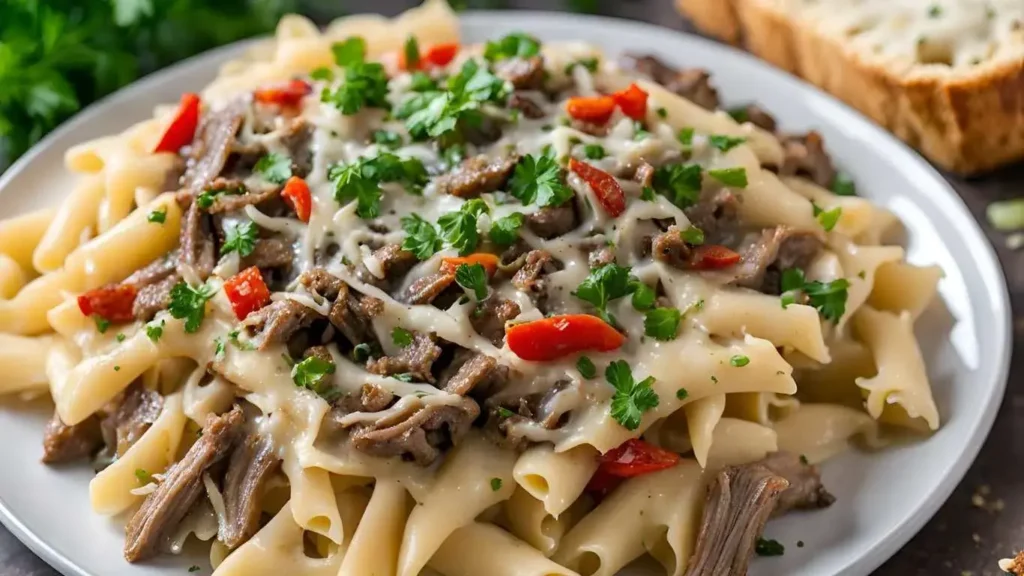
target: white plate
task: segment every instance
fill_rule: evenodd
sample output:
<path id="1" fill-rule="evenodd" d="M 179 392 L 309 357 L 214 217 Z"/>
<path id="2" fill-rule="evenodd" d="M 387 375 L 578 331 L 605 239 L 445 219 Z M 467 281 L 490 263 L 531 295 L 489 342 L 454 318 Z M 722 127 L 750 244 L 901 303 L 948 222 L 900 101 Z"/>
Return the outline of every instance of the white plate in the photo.
<path id="1" fill-rule="evenodd" d="M 825 484 L 839 499 L 827 510 L 794 514 L 768 524 L 767 536 L 786 544 L 785 556 L 754 560 L 752 576 L 867 575 L 911 538 L 944 502 L 974 459 L 991 426 L 1002 397 L 1009 364 L 1010 312 L 1004 279 L 991 248 L 961 200 L 937 172 L 897 140 L 832 98 L 738 51 L 699 38 L 644 24 L 576 15 L 519 12 L 467 14 L 462 19 L 466 40 L 478 41 L 523 29 L 545 40 L 577 39 L 603 45 L 612 55 L 625 51 L 653 52 L 675 64 L 707 67 L 726 102 L 760 102 L 789 130 L 817 129 L 822 132 L 834 159 L 855 176 L 860 193 L 896 212 L 907 226 L 908 260 L 920 264 L 938 264 L 947 272 L 939 287 L 943 302 L 931 308 L 918 323 L 918 332 L 944 426 L 929 440 L 870 455 L 853 453 L 829 462 L 824 469 Z M 120 524 L 91 514 L 88 503 L 89 470 L 49 468 L 39 464 L 41 434 L 50 410 L 44 405 L 28 411 L 8 400 L 0 406 L 0 458 L 6 470 L 0 474 L 0 520 L 39 555 L 65 574 L 98 576 L 181 575 L 190 564 L 208 565 L 204 556 L 160 559 L 154 566 L 129 566 L 122 558 L 123 530 Z M 149 116 L 155 104 L 176 101 L 181 91 L 198 89 L 212 79 L 221 63 L 242 51 L 244 45 L 233 45 L 198 57 L 151 76 L 89 108 L 41 142 L 0 179 L 0 218 L 63 201 L 71 180 L 62 168 L 62 154 L 74 143 L 121 130 Z"/>

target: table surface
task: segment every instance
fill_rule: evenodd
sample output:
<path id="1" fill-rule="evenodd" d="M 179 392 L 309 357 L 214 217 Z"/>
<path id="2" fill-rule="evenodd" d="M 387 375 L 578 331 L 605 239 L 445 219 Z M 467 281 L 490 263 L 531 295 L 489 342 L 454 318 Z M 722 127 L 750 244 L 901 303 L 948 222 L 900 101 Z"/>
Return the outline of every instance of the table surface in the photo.
<path id="1" fill-rule="evenodd" d="M 1005 236 L 993 230 L 985 220 L 984 211 L 990 201 L 1023 195 L 1024 191 L 1024 165 L 1016 165 L 980 178 L 966 179 L 948 176 L 995 247 L 1007 279 L 1014 313 L 1014 353 L 1006 395 L 988 441 L 964 479 L 933 519 L 899 552 L 874 573 L 883 576 L 943 575 L 980 576 L 1001 574 L 996 561 L 1024 547 L 1024 469 L 1020 464 L 1024 459 L 1024 312 L 1024 251 L 1011 251 L 1005 247 Z M 639 19 L 682 30 L 693 30 L 672 8 L 670 0 L 634 0 L 614 2 L 588 2 L 597 5 L 599 13 L 626 18 Z M 0 573 L 4 576 L 54 576 L 58 574 L 0 526 Z M 471 6 L 496 4 L 529 9 L 559 9 L 572 5 L 588 4 L 586 0 L 560 2 L 547 0 L 525 0 L 505 2 L 485 0 L 481 2 L 468 2 Z M 403 0 L 374 0 L 372 10 L 391 15 L 415 3 Z M 313 6 L 306 11 L 319 20 L 332 15 L 329 11 Z M 368 1 L 346 2 L 354 13 L 359 5 L 372 6 Z"/>

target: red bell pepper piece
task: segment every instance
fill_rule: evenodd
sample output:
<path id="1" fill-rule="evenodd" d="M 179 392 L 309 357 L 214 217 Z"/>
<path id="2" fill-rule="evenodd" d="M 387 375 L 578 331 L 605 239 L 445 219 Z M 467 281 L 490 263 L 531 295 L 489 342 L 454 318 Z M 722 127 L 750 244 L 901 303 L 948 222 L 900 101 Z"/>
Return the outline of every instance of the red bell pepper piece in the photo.
<path id="1" fill-rule="evenodd" d="M 580 352 L 592 350 L 604 352 L 619 348 L 626 340 L 625 336 L 596 316 L 584 314 L 572 314 L 555 316 L 514 325 L 507 329 L 506 339 L 510 349 L 520 358 L 530 361 L 549 361 Z"/>
<path id="2" fill-rule="evenodd" d="M 611 175 L 586 163 L 571 157 L 569 163 L 569 169 L 589 184 L 601 205 L 610 216 L 617 217 L 625 210 L 626 204 L 624 192 L 616 179 Z"/>
<path id="3" fill-rule="evenodd" d="M 308 223 L 311 215 L 312 203 L 310 191 L 308 186 L 302 178 L 295 176 L 291 176 L 287 181 L 282 192 L 282 197 L 288 205 L 292 207 L 299 219 L 303 222 Z"/>
<path id="4" fill-rule="evenodd" d="M 134 319 L 133 306 L 137 293 L 136 286 L 129 284 L 119 284 L 101 287 L 84 293 L 77 297 L 77 301 L 80 311 L 86 316 L 97 316 L 114 323 L 130 322 Z"/>
<path id="5" fill-rule="evenodd" d="M 497 269 L 499 262 L 499 258 L 493 254 L 485 253 L 476 253 L 463 257 L 447 257 L 442 260 L 441 270 L 454 275 L 458 267 L 463 264 L 471 265 L 476 264 L 481 264 L 489 276 L 493 276 Z"/>
<path id="6" fill-rule="evenodd" d="M 625 89 L 614 93 L 612 97 L 615 102 L 623 112 L 627 116 L 634 120 L 641 120 L 645 118 L 647 109 L 648 94 L 634 83 Z"/>
<path id="7" fill-rule="evenodd" d="M 154 149 L 154 153 L 163 152 L 177 153 L 182 147 L 192 142 L 199 122 L 200 104 L 200 99 L 198 95 L 193 93 L 186 93 L 182 95 L 178 110 Z"/>
<path id="8" fill-rule="evenodd" d="M 435 67 L 443 67 L 449 64 L 453 60 L 460 50 L 460 45 L 457 43 L 446 43 L 432 45 L 428 47 L 420 54 L 420 58 L 416 65 L 410 69 L 404 51 L 400 52 L 398 65 L 400 70 L 425 70 Z"/>
<path id="9" fill-rule="evenodd" d="M 690 267 L 694 269 L 703 270 L 709 270 L 725 268 L 733 265 L 740 261 L 742 255 L 724 246 L 718 245 L 703 245 L 695 248 L 690 257 Z"/>
<path id="10" fill-rule="evenodd" d="M 601 501 L 626 480 L 620 477 L 614 476 L 607 472 L 603 468 L 599 467 L 589 481 L 585 489 L 585 491 L 593 496 L 597 501 Z"/>
<path id="11" fill-rule="evenodd" d="M 615 100 L 609 96 L 597 96 L 593 97 L 574 97 L 569 99 L 566 105 L 566 110 L 569 116 L 577 120 L 598 124 L 603 124 L 607 122 L 614 111 L 616 104 Z"/>
<path id="12" fill-rule="evenodd" d="M 286 83 L 259 89 L 254 92 L 254 99 L 258 102 L 269 104 L 277 104 L 281 106 L 297 106 L 300 102 L 302 98 L 311 93 L 312 87 L 308 82 L 298 79 L 293 79 Z"/>
<path id="13" fill-rule="evenodd" d="M 253 266 L 242 271 L 225 282 L 223 287 L 237 319 L 242 320 L 251 313 L 261 308 L 270 301 L 270 293 L 257 267 Z"/>
<path id="14" fill-rule="evenodd" d="M 680 459 L 679 455 L 639 439 L 630 439 L 601 456 L 599 470 L 615 477 L 624 478 L 629 478 L 662 470 L 676 465 Z"/>

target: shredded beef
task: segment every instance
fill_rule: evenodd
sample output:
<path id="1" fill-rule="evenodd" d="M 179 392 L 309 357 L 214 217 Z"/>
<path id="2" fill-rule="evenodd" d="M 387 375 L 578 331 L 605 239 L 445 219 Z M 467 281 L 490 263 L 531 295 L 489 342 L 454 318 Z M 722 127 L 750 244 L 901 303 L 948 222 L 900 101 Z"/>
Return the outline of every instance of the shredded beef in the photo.
<path id="1" fill-rule="evenodd" d="M 141 381 L 136 381 L 125 392 L 116 409 L 102 421 L 103 436 L 111 453 L 119 457 L 126 453 L 156 421 L 162 411 L 164 400 L 163 396 L 157 392 L 146 388 Z"/>
<path id="2" fill-rule="evenodd" d="M 545 78 L 544 61 L 542 56 L 536 55 L 531 57 L 515 57 L 499 61 L 495 66 L 495 74 L 499 77 L 510 82 L 516 90 L 539 90 L 543 88 Z"/>
<path id="3" fill-rule="evenodd" d="M 441 270 L 418 279 L 411 284 L 402 298 L 404 302 L 414 305 L 418 305 L 429 304 L 449 287 L 454 281 L 455 277 L 453 273 L 449 271 Z"/>
<path id="4" fill-rule="evenodd" d="M 498 362 L 493 358 L 484 354 L 474 353 L 465 358 L 450 377 L 443 378 L 439 386 L 446 392 L 462 396 L 466 396 L 478 386 L 484 384 L 498 372 Z"/>
<path id="5" fill-rule="evenodd" d="M 193 202 L 188 208 L 185 216 L 182 220 L 180 234 L 180 247 L 178 269 L 178 273 L 184 277 L 188 276 L 186 269 L 191 267 L 202 281 L 211 274 L 216 263 L 216 244 L 211 217 L 199 208 L 198 203 Z"/>
<path id="6" fill-rule="evenodd" d="M 781 494 L 788 486 L 786 479 L 757 464 L 735 467 L 729 467 L 719 472 L 709 489 L 694 552 L 687 567 L 686 576 L 728 576 L 746 574 L 749 562 L 758 539 Z"/>
<path id="7" fill-rule="evenodd" d="M 377 341 L 371 320 L 383 312 L 383 301 L 374 297 L 358 294 L 350 289 L 348 285 L 322 268 L 315 268 L 302 274 L 299 280 L 308 290 L 324 298 L 333 302 L 328 318 L 334 327 L 338 329 L 346 339 L 354 345 Z"/>
<path id="8" fill-rule="evenodd" d="M 534 100 L 529 97 L 517 92 L 512 94 L 509 100 L 509 108 L 519 110 L 523 116 L 529 119 L 538 119 L 545 116 L 544 110 Z"/>
<path id="9" fill-rule="evenodd" d="M 315 267 L 301 274 L 299 278 L 299 282 L 310 291 L 328 300 L 335 301 L 341 291 L 348 286 L 340 279 L 334 276 L 321 267 Z"/>
<path id="10" fill-rule="evenodd" d="M 133 314 L 136 319 L 147 321 L 153 318 L 157 312 L 166 309 L 170 302 L 170 292 L 174 285 L 181 281 L 181 277 L 175 272 L 179 256 L 176 251 L 158 259 L 134 273 L 121 283 L 135 286 L 138 292 L 133 305 Z"/>
<path id="11" fill-rule="evenodd" d="M 282 189 L 280 186 L 266 186 L 256 190 L 251 190 L 247 188 L 242 180 L 238 178 L 229 178 L 217 177 L 205 190 L 221 192 L 214 196 L 212 205 L 204 210 L 210 214 L 227 213 L 241 210 L 250 205 L 257 206 L 279 197 Z"/>
<path id="12" fill-rule="evenodd" d="M 197 132 L 190 149 L 184 180 L 185 187 L 195 194 L 199 193 L 223 171 L 237 134 L 247 112 L 248 105 L 243 99 L 237 99 L 220 110 L 207 114 Z"/>
<path id="13" fill-rule="evenodd" d="M 395 400 L 395 396 L 388 390 L 378 385 L 368 383 L 362 385 L 359 393 L 351 393 L 339 398 L 332 413 L 332 418 L 337 418 L 353 412 L 378 412 L 384 410 Z"/>
<path id="14" fill-rule="evenodd" d="M 308 121 L 301 117 L 295 117 L 288 122 L 280 137 L 280 142 L 288 151 L 288 155 L 292 161 L 292 171 L 294 175 L 305 178 L 312 169 L 313 155 L 311 144 L 314 128 Z"/>
<path id="15" fill-rule="evenodd" d="M 382 418 L 370 425 L 358 426 L 351 435 L 352 444 L 358 450 L 379 457 L 401 457 L 410 459 L 422 466 L 430 465 L 440 454 L 440 449 L 449 444 L 457 445 L 479 414 L 479 405 L 471 398 L 464 398 L 457 404 L 416 407 Z"/>
<path id="16" fill-rule="evenodd" d="M 551 256 L 547 251 L 541 250 L 532 250 L 526 255 L 526 259 L 524 265 L 516 273 L 512 280 L 513 285 L 520 291 L 536 293 L 544 291 L 544 284 L 541 277 L 550 269 L 553 261 Z"/>
<path id="17" fill-rule="evenodd" d="M 652 254 L 655 259 L 680 269 L 687 269 L 691 250 L 682 237 L 680 228 L 675 225 L 671 225 L 668 230 L 654 236 L 652 240 Z"/>
<path id="18" fill-rule="evenodd" d="M 233 550 L 251 538 L 260 527 L 259 521 L 262 512 L 261 499 L 266 482 L 277 470 L 280 462 L 275 452 L 271 441 L 256 433 L 251 433 L 244 440 L 240 441 L 230 456 L 227 470 L 223 481 L 224 521 L 218 528 L 218 538 L 229 550 Z"/>
<path id="19" fill-rule="evenodd" d="M 470 315 L 470 321 L 477 333 L 491 341 L 496 346 L 501 346 L 505 336 L 505 324 L 519 315 L 521 311 L 520 306 L 511 300 L 495 298 L 491 298 L 477 306 L 476 310 Z"/>
<path id="20" fill-rule="evenodd" d="M 777 516 L 793 509 L 818 509 L 827 507 L 835 502 L 835 496 L 828 492 L 823 485 L 818 467 L 801 460 L 797 455 L 789 452 L 774 452 L 757 463 L 789 481 L 789 486 L 781 495 L 776 505 L 773 515 Z"/>
<path id="21" fill-rule="evenodd" d="M 308 327 L 319 315 L 313 310 L 293 300 L 285 299 L 276 301 L 260 309 L 249 314 L 242 322 L 242 326 L 250 331 L 253 336 L 252 343 L 258 350 L 264 350 L 272 345 L 286 343 L 298 330 Z"/>
<path id="22" fill-rule="evenodd" d="M 684 69 L 680 70 L 667 65 L 659 59 L 651 55 L 640 56 L 632 55 L 627 55 L 620 62 L 623 68 L 634 70 L 643 75 L 647 76 L 670 91 L 683 97 L 708 110 L 713 110 L 719 107 L 719 101 L 717 92 L 710 82 L 710 74 L 704 69 Z"/>
<path id="23" fill-rule="evenodd" d="M 818 132 L 812 131 L 802 135 L 793 135 L 782 138 L 782 142 L 785 156 L 783 164 L 780 168 L 779 173 L 786 176 L 799 175 L 806 176 L 820 186 L 829 187 L 835 179 L 837 173 L 828 154 L 825 150 L 823 139 Z"/>
<path id="24" fill-rule="evenodd" d="M 515 168 L 518 159 L 515 155 L 492 159 L 482 154 L 465 160 L 452 172 L 439 177 L 435 180 L 438 193 L 447 194 L 464 198 L 473 198 L 485 193 L 493 192 L 505 187 Z"/>
<path id="25" fill-rule="evenodd" d="M 244 420 L 241 410 L 236 408 L 229 413 L 209 418 L 201 436 L 180 461 L 173 465 L 155 491 L 148 495 L 126 526 L 126 539 L 124 554 L 127 561 L 134 563 L 152 558 L 166 546 L 179 524 L 202 494 L 204 489 L 202 477 L 205 472 L 228 455 L 241 434 Z"/>
<path id="26" fill-rule="evenodd" d="M 787 226 L 778 226 L 764 229 L 759 233 L 748 234 L 739 250 L 742 260 L 730 270 L 734 276 L 731 282 L 739 286 L 750 288 L 769 294 L 780 294 L 780 275 L 782 270 L 795 267 L 804 268 L 817 256 L 824 244 L 820 235 L 813 232 L 795 230 Z"/>
<path id="27" fill-rule="evenodd" d="M 777 123 L 772 115 L 762 108 L 754 104 L 751 104 L 738 109 L 743 121 L 747 121 L 762 129 L 773 133 L 776 131 Z"/>
<path id="28" fill-rule="evenodd" d="M 684 211 L 687 217 L 693 225 L 699 228 L 707 235 L 714 235 L 720 230 L 735 223 L 738 200 L 732 192 L 725 188 L 705 187 L 702 191 L 697 203 L 688 207 Z"/>
<path id="29" fill-rule="evenodd" d="M 402 249 L 399 244 L 387 244 L 373 252 L 372 256 L 379 262 L 384 278 L 379 278 L 373 274 L 362 264 L 356 273 L 357 278 L 361 281 L 385 290 L 396 280 L 404 276 L 418 261 L 413 253 Z"/>
<path id="30" fill-rule="evenodd" d="M 572 231 L 577 225 L 577 218 L 572 199 L 559 206 L 549 206 L 525 216 L 525 224 L 531 232 L 544 239 L 549 239 L 557 237 Z"/>
<path id="31" fill-rule="evenodd" d="M 45 429 L 43 443 L 44 453 L 41 461 L 48 464 L 62 463 L 88 457 L 95 453 L 102 445 L 103 441 L 99 419 L 93 414 L 78 424 L 71 426 L 64 424 L 56 411 Z"/>
<path id="32" fill-rule="evenodd" d="M 263 238 L 256 241 L 252 252 L 241 260 L 241 268 L 243 269 L 254 266 L 261 269 L 271 269 L 276 268 L 285 269 L 290 268 L 293 262 L 294 254 L 291 244 L 281 238 Z"/>
<path id="33" fill-rule="evenodd" d="M 371 373 L 388 376 L 403 374 L 409 374 L 415 380 L 433 383 L 435 379 L 431 373 L 433 363 L 440 357 L 442 350 L 435 342 L 435 338 L 431 335 L 415 332 L 412 343 L 401 349 L 398 355 L 371 359 L 367 363 L 367 370 Z"/>

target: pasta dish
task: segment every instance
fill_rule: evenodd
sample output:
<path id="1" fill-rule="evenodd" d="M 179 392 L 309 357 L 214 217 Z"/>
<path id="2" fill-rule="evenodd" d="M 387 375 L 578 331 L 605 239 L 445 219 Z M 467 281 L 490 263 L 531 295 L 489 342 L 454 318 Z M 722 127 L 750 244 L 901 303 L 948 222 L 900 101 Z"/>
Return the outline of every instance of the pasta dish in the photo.
<path id="1" fill-rule="evenodd" d="M 0 353 L 7 371 L 0 393 L 51 394 L 56 408 L 43 439 L 43 462 L 93 465 L 89 494 L 93 511 L 125 521 L 125 561 L 143 564 L 196 540 L 207 543 L 215 575 L 611 575 L 646 554 L 673 576 L 744 574 L 753 555 L 780 554 L 785 544 L 761 537 L 769 518 L 833 503 L 816 465 L 855 444 L 879 448 L 900 429 L 928 434 L 940 424 L 912 324 L 934 296 L 941 270 L 905 263 L 903 247 L 884 244 L 896 217 L 856 195 L 852 179 L 835 168 L 818 133 L 790 134 L 754 104 L 724 111 L 708 71 L 675 68 L 647 54 L 608 55 L 582 42 L 542 42 L 524 30 L 475 46 L 459 44 L 457 22 L 444 2 L 431 1 L 393 20 L 361 16 L 340 20 L 322 31 L 301 17 L 285 17 L 275 36 L 224 67 L 213 83 L 122 132 L 75 146 L 64 157 L 78 182 L 63 204 L 0 222 Z"/>

